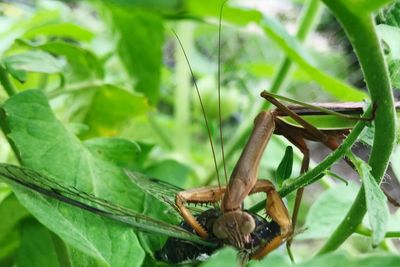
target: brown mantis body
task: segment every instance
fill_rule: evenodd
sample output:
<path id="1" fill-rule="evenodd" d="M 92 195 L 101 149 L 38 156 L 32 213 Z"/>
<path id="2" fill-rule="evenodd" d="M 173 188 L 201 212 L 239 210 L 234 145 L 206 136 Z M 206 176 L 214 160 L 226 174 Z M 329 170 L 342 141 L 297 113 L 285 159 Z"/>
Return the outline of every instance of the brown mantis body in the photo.
<path id="1" fill-rule="evenodd" d="M 214 222 L 212 234 L 228 244 L 240 249 L 248 247 L 251 242 L 250 233 L 255 229 L 255 224 L 251 215 L 242 209 L 242 203 L 248 195 L 261 192 L 266 193 L 267 197 L 265 208 L 267 215 L 280 226 L 280 234 L 262 246 L 250 252 L 250 257 L 257 259 L 261 258 L 290 238 L 293 233 L 292 221 L 286 208 L 281 198 L 270 181 L 258 179 L 258 171 L 261 157 L 273 133 L 285 136 L 293 144 L 300 149 L 304 156 L 301 169 L 302 174 L 308 169 L 309 161 L 309 152 L 305 140 L 319 141 L 332 149 L 336 149 L 341 141 L 349 131 L 348 129 L 330 130 L 319 130 L 305 121 L 301 117 L 278 101 L 268 93 L 263 92 L 262 96 L 279 108 L 277 109 L 259 113 L 254 122 L 254 127 L 237 163 L 231 175 L 227 186 L 216 186 L 193 189 L 180 192 L 176 197 L 176 204 L 180 213 L 184 219 L 195 231 L 201 238 L 207 238 L 209 234 L 196 220 L 186 207 L 184 203 L 213 203 L 221 201 L 221 216 Z M 295 127 L 278 118 L 283 115 L 290 116 L 305 128 Z M 296 221 L 297 213 L 293 214 L 293 220 Z M 361 104 L 358 104 L 359 112 L 361 112 Z"/>

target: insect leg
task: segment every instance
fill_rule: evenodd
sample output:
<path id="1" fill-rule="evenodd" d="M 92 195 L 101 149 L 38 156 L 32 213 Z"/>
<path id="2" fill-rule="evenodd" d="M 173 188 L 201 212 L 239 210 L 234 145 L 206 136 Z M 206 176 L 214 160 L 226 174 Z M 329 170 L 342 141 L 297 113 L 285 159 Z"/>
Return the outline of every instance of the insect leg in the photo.
<path id="1" fill-rule="evenodd" d="M 279 194 L 275 189 L 272 183 L 268 180 L 257 180 L 257 182 L 250 193 L 251 194 L 261 192 L 265 192 L 267 195 L 266 212 L 280 227 L 281 234 L 274 238 L 264 246 L 257 250 L 251 257 L 254 259 L 259 259 L 263 257 L 271 251 L 280 246 L 292 232 L 292 228 L 291 221 L 288 211 Z"/>
<path id="2" fill-rule="evenodd" d="M 217 202 L 221 200 L 225 191 L 225 187 L 212 186 L 210 187 L 206 187 L 191 189 L 179 192 L 176 196 L 175 202 L 180 213 L 183 218 L 196 232 L 199 236 L 203 238 L 207 238 L 208 234 L 206 230 L 200 225 L 196 219 L 187 208 L 184 203 L 213 203 Z"/>

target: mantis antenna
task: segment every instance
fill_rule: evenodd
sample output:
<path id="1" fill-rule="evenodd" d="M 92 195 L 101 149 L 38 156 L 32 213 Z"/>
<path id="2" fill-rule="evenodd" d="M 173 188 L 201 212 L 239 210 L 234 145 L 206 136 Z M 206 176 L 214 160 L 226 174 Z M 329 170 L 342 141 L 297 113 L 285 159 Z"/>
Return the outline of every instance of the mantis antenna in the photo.
<path id="1" fill-rule="evenodd" d="M 222 18 L 222 14 L 224 6 L 228 0 L 225 0 L 222 4 L 220 8 L 219 22 L 218 41 L 218 68 L 217 72 L 218 94 L 218 104 L 219 126 L 219 130 L 221 147 L 221 151 L 224 170 L 224 175 L 226 184 L 228 183 L 228 179 L 227 174 L 225 159 L 224 146 L 222 130 L 222 126 L 221 107 L 221 34 L 222 22 L 221 24 Z"/>
<path id="2" fill-rule="evenodd" d="M 219 187 L 221 187 L 220 182 L 220 177 L 218 169 L 217 161 L 216 160 L 216 156 L 214 144 L 212 138 L 207 116 L 205 110 L 201 95 L 196 82 L 193 71 L 191 66 L 184 48 L 180 39 L 174 30 L 172 30 L 172 31 L 176 38 L 177 39 L 189 68 L 193 81 L 199 101 L 202 111 L 203 117 L 206 127 L 210 144 L 212 152 L 214 165 L 216 172 Z"/>

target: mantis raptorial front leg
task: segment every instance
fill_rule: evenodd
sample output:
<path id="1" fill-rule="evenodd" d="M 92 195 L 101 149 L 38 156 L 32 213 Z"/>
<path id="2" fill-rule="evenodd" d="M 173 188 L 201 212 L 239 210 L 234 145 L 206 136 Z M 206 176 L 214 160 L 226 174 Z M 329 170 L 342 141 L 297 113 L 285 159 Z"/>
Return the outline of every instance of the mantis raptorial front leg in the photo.
<path id="1" fill-rule="evenodd" d="M 217 202 L 221 200 L 225 191 L 225 187 L 214 186 L 212 187 L 206 187 L 191 189 L 179 192 L 176 196 L 175 202 L 179 211 L 181 215 L 184 219 L 195 231 L 199 236 L 205 239 L 208 237 L 207 231 L 198 223 L 196 219 L 185 206 L 186 203 L 192 203 L 196 204 L 201 203 L 213 203 Z"/>
<path id="2" fill-rule="evenodd" d="M 285 241 L 291 232 L 291 220 L 288 211 L 281 198 L 272 183 L 268 180 L 257 180 L 253 188 L 249 193 L 249 195 L 262 192 L 266 193 L 266 204 L 265 209 L 268 216 L 280 226 L 280 234 L 272 238 L 249 256 L 254 259 L 259 259 L 278 247 Z M 225 217 L 220 217 L 213 226 L 214 235 L 223 240 L 227 240 L 229 244 L 233 245 L 242 250 L 251 240 L 244 238 L 239 240 L 237 235 L 233 236 L 231 234 L 240 233 L 245 233 L 254 230 L 254 223 L 252 217 L 246 214 L 248 213 L 238 210 L 225 213 Z M 223 195 L 226 191 L 226 187 L 202 187 L 204 188 L 193 189 L 180 192 L 176 198 L 176 203 L 184 218 L 201 237 L 207 238 L 209 234 L 197 221 L 184 205 L 184 203 L 214 203 L 221 200 Z M 231 241 L 231 236 L 236 241 Z"/>

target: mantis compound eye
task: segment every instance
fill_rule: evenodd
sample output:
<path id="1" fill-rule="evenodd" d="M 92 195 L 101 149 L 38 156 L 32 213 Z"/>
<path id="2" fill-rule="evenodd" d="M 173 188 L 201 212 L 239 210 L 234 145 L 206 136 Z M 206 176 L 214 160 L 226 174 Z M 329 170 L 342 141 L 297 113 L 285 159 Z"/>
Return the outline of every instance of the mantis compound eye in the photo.
<path id="1" fill-rule="evenodd" d="M 246 212 L 240 211 L 233 211 L 225 213 L 220 217 L 216 220 L 213 226 L 213 232 L 216 237 L 220 239 L 228 239 L 229 243 L 238 247 L 242 247 L 248 240 L 250 235 L 254 230 L 256 225 L 254 220 L 252 216 Z M 230 240 L 233 236 L 241 236 L 240 240 Z M 239 244 L 236 243 L 240 241 Z"/>

